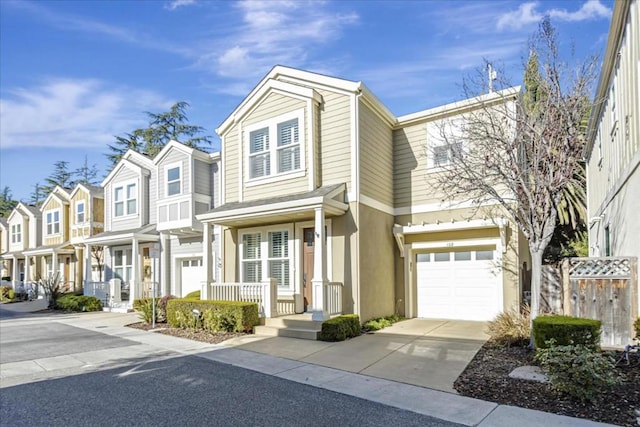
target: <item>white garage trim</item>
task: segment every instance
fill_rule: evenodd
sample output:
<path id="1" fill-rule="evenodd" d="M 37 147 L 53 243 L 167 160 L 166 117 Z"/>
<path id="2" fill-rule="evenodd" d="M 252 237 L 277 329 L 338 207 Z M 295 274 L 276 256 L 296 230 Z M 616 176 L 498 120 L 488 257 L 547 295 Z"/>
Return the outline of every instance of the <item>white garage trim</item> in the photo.
<path id="1" fill-rule="evenodd" d="M 499 289 L 496 296 L 496 305 L 502 308 L 504 303 L 503 299 L 504 283 L 503 275 L 502 238 L 489 238 L 487 239 L 475 239 L 448 241 L 418 242 L 404 245 L 405 260 L 404 264 L 405 276 L 405 315 L 408 317 L 417 317 L 418 313 L 418 282 L 416 261 L 416 255 L 421 252 L 428 252 L 428 250 L 448 250 L 452 252 L 457 248 L 465 247 L 474 250 L 473 247 L 490 246 L 495 247 L 495 263 L 500 281 Z"/>
<path id="2" fill-rule="evenodd" d="M 171 295 L 174 295 L 181 298 L 182 290 L 182 261 L 186 259 L 191 259 L 195 258 L 199 259 L 204 266 L 203 253 L 199 252 L 189 253 L 180 254 L 172 256 L 172 262 L 171 260 L 172 268 L 172 272 Z"/>

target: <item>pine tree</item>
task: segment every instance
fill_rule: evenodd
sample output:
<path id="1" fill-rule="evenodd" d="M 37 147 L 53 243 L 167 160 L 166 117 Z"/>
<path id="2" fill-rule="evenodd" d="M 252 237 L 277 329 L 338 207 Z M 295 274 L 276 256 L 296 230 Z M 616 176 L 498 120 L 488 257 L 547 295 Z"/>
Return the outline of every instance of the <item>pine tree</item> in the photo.
<path id="1" fill-rule="evenodd" d="M 13 200 L 10 188 L 7 186 L 5 186 L 0 193 L 0 217 L 8 217 L 13 209 L 17 206 L 18 202 L 19 201 Z"/>
<path id="2" fill-rule="evenodd" d="M 79 184 L 92 185 L 98 185 L 98 175 L 99 171 L 96 164 L 89 165 L 87 156 L 85 155 L 84 161 L 83 165 L 74 171 L 72 175 L 76 178 L 75 181 L 75 185 Z"/>
<path id="3" fill-rule="evenodd" d="M 46 192 L 44 186 L 40 185 L 40 183 L 39 182 L 34 185 L 34 191 L 31 193 L 30 198 L 28 203 L 33 206 L 40 207 L 46 197 Z"/>
<path id="4" fill-rule="evenodd" d="M 52 174 L 45 179 L 46 185 L 42 187 L 42 189 L 46 195 L 52 192 L 55 187 L 59 186 L 66 189 L 72 188 L 75 184 L 72 178 L 72 173 L 69 169 L 69 161 L 59 160 L 54 163 L 54 170 Z"/>

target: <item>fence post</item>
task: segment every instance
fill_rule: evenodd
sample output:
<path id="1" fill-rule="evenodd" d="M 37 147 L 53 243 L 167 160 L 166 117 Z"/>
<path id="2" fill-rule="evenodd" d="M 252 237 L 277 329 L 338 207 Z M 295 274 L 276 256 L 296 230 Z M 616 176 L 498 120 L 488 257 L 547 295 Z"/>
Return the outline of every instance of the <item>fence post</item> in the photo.
<path id="1" fill-rule="evenodd" d="M 565 258 L 562 263 L 561 270 L 561 281 L 563 290 L 562 295 L 563 295 L 562 302 L 563 315 L 571 315 L 570 290 L 570 281 L 569 268 L 570 262 L 568 258 Z"/>
<path id="2" fill-rule="evenodd" d="M 276 279 L 268 278 L 262 281 L 262 304 L 263 314 L 265 318 L 275 317 L 277 313 L 277 284 Z"/>
<path id="3" fill-rule="evenodd" d="M 109 283 L 110 287 L 110 293 L 111 297 L 114 302 L 120 302 L 121 300 L 121 280 L 116 278 L 112 279 L 111 279 Z"/>
<path id="4" fill-rule="evenodd" d="M 203 281 L 202 283 L 201 281 L 201 294 L 200 299 L 203 300 L 208 300 L 212 299 L 212 291 L 211 286 L 207 281 Z"/>

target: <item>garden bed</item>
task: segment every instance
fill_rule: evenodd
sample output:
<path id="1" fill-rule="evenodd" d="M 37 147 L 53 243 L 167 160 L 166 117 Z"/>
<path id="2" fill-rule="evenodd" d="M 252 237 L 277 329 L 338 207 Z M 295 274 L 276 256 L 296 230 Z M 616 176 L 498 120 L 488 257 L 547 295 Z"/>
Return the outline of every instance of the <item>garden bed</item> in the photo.
<path id="1" fill-rule="evenodd" d="M 489 340 L 478 352 L 464 371 L 454 383 L 454 388 L 462 395 L 503 404 L 515 406 L 625 426 L 638 426 L 634 409 L 640 409 L 640 367 L 630 367 L 621 366 L 616 369 L 625 376 L 622 384 L 600 394 L 597 401 L 590 403 L 583 403 L 573 398 L 556 393 L 548 384 L 509 378 L 509 374 L 517 367 L 537 364 L 534 358 L 534 352 L 524 347 L 504 347 Z"/>
<path id="2" fill-rule="evenodd" d="M 200 329 L 188 329 L 176 328 L 164 323 L 156 323 L 155 330 L 152 325 L 144 322 L 139 322 L 127 325 L 129 327 L 182 338 L 213 344 L 217 344 L 229 339 L 248 335 L 247 333 L 239 332 L 220 332 L 216 333 L 207 331 Z"/>

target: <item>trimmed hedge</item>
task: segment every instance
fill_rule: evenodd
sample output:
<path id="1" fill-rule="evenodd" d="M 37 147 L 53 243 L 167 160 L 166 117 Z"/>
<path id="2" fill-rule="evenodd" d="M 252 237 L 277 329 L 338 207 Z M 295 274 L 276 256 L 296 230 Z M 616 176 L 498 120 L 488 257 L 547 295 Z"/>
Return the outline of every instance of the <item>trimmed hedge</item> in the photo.
<path id="1" fill-rule="evenodd" d="M 185 299 L 193 299 L 200 300 L 201 298 L 201 292 L 200 290 L 196 290 L 187 294 L 184 298 Z"/>
<path id="2" fill-rule="evenodd" d="M 246 302 L 225 301 L 199 300 L 182 298 L 168 300 L 166 309 L 167 323 L 174 327 L 203 329 L 213 332 L 236 332 L 251 331 L 259 322 L 258 304 Z M 201 314 L 196 318 L 193 313 L 194 308 Z"/>
<path id="3" fill-rule="evenodd" d="M 595 350 L 599 348 L 600 343 L 601 325 L 601 321 L 593 319 L 588 319 L 558 315 L 552 316 L 540 316 L 533 320 L 533 327 L 532 332 L 536 348 L 548 348 L 547 342 L 552 339 L 556 342 L 553 344 L 559 346 L 576 345 L 582 345 Z"/>
<path id="4" fill-rule="evenodd" d="M 104 307 L 101 300 L 93 296 L 89 296 L 69 294 L 65 294 L 57 299 L 55 303 L 56 307 L 54 308 L 66 311 L 81 312 L 102 311 Z"/>
<path id="5" fill-rule="evenodd" d="M 343 341 L 348 338 L 359 336 L 361 333 L 361 329 L 359 316 L 354 314 L 350 314 L 346 315 L 342 315 L 323 322 L 319 336 L 319 340 L 332 342 L 339 341 Z"/>

